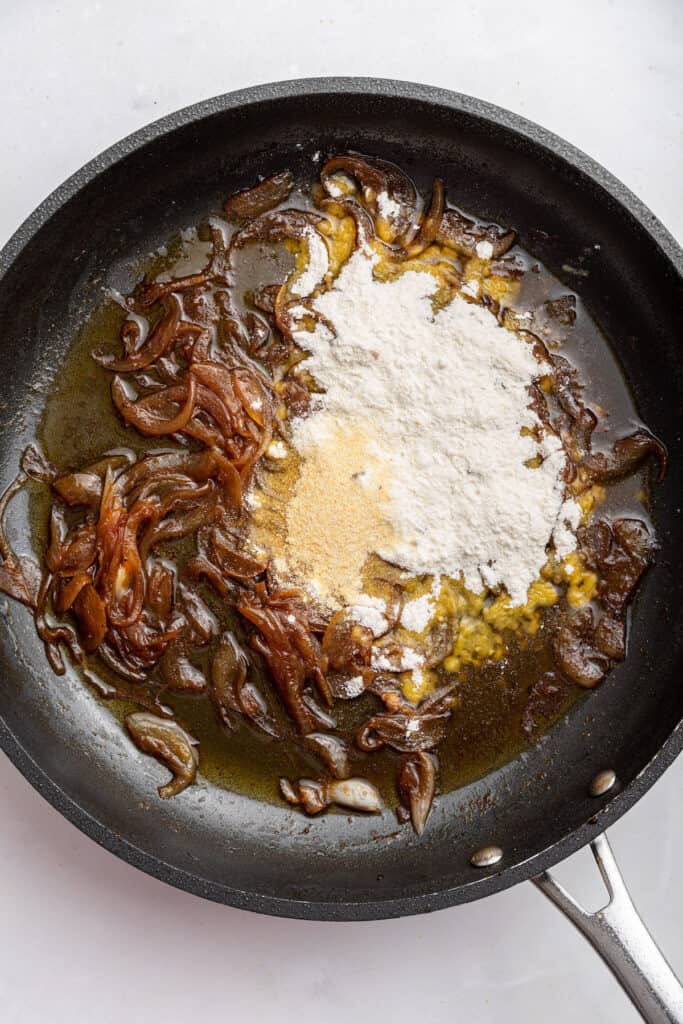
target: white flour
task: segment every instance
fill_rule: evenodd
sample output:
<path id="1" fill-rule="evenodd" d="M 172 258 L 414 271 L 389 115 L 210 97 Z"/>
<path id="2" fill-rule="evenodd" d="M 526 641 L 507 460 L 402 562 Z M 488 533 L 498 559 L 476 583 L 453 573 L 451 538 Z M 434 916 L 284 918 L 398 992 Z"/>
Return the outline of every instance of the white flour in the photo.
<path id="1" fill-rule="evenodd" d="M 425 594 L 406 603 L 402 610 L 400 623 L 405 629 L 420 634 L 426 627 L 433 616 L 435 604 L 441 589 L 440 579 L 436 578 L 433 583 L 431 592 Z"/>
<path id="2" fill-rule="evenodd" d="M 377 208 L 380 216 L 389 221 L 393 221 L 401 214 L 401 208 L 398 202 L 394 200 L 384 191 L 378 193 L 376 200 Z"/>
<path id="3" fill-rule="evenodd" d="M 500 325 L 485 308 L 457 297 L 435 316 L 430 299 L 438 284 L 433 275 L 411 271 L 383 284 L 373 278 L 373 258 L 359 251 L 348 261 L 331 289 L 315 299 L 312 306 L 334 325 L 335 335 L 320 323 L 313 334 L 302 329 L 295 338 L 311 355 L 305 365 L 326 391 L 308 418 L 296 420 L 293 441 L 303 457 L 340 423 L 359 423 L 376 438 L 377 456 L 388 466 L 388 493 L 373 495 L 382 501 L 397 540 L 376 553 L 415 574 L 459 576 L 472 591 L 505 586 L 514 604 L 524 604 L 528 587 L 547 560 L 546 549 L 555 530 L 561 555 L 573 549 L 578 510 L 573 502 L 566 503 L 561 475 L 566 459 L 558 440 L 549 437 L 540 447 L 533 437 L 520 435 L 521 428 L 538 426 L 538 418 L 529 408 L 528 384 L 542 372 L 527 343 Z M 542 466 L 530 469 L 525 463 L 541 453 Z"/>
<path id="4" fill-rule="evenodd" d="M 386 610 L 385 602 L 381 599 L 367 597 L 368 604 L 362 605 L 356 605 L 350 606 L 345 610 L 350 619 L 371 630 L 375 637 L 379 636 L 389 629 L 387 620 L 383 614 Z"/>
<path id="5" fill-rule="evenodd" d="M 291 289 L 292 293 L 298 296 L 308 296 L 322 280 L 327 272 L 329 263 L 327 246 L 316 229 L 309 227 L 304 231 L 304 236 L 308 249 L 308 261 L 305 271 L 292 285 Z"/>

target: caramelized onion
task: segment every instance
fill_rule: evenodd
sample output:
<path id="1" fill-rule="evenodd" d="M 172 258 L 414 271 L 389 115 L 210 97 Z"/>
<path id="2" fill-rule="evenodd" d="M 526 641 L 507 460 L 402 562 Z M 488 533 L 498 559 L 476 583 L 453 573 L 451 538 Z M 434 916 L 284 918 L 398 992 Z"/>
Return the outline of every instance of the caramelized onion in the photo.
<path id="1" fill-rule="evenodd" d="M 414 257 L 418 255 L 436 240 L 438 234 L 445 208 L 445 195 L 442 181 L 438 178 L 433 181 L 432 195 L 429 207 L 413 240 L 405 246 L 405 252 L 408 257 Z"/>
<path id="2" fill-rule="evenodd" d="M 136 712 L 125 717 L 125 725 L 138 748 L 162 761 L 173 774 L 172 780 L 159 788 L 159 795 L 164 799 L 177 795 L 195 781 L 198 763 L 197 741 L 177 723 L 147 712 Z"/>
<path id="3" fill-rule="evenodd" d="M 284 171 L 267 178 L 250 188 L 232 194 L 224 203 L 223 208 L 225 213 L 229 218 L 244 220 L 256 217 L 264 213 L 288 199 L 293 187 L 293 179 L 290 171 Z"/>
<path id="4" fill-rule="evenodd" d="M 134 426 L 142 433 L 148 436 L 162 436 L 182 431 L 192 417 L 197 399 L 197 384 L 195 378 L 190 374 L 187 379 L 187 385 L 182 388 L 184 403 L 174 415 L 164 417 L 162 403 L 175 402 L 180 396 L 177 388 L 171 387 L 132 402 L 127 395 L 122 381 L 117 375 L 113 378 L 111 386 L 112 398 L 117 409 L 126 422 Z"/>
<path id="5" fill-rule="evenodd" d="M 297 594 L 284 591 L 266 596 L 264 585 L 258 584 L 254 593 L 243 595 L 236 607 L 243 617 L 255 626 L 258 632 L 253 634 L 250 641 L 252 648 L 262 655 L 268 666 L 283 703 L 299 731 L 304 734 L 329 725 L 329 720 L 310 699 L 305 699 L 304 689 L 307 683 L 312 683 L 329 706 L 333 702 L 325 679 L 317 644 L 311 632 L 307 613 Z"/>
<path id="6" fill-rule="evenodd" d="M 666 450 L 659 440 L 645 430 L 639 430 L 632 435 L 618 440 L 614 443 L 610 452 L 606 453 L 600 452 L 587 455 L 581 463 L 592 481 L 607 482 L 621 479 L 631 474 L 652 454 L 658 465 L 657 481 L 661 481 L 665 475 L 667 463 L 667 455 Z"/>
<path id="7" fill-rule="evenodd" d="M 143 346 L 124 358 L 119 359 L 109 354 L 93 353 L 93 358 L 103 366 L 118 373 L 136 371 L 151 366 L 153 362 L 162 356 L 173 343 L 176 337 L 180 323 L 181 311 L 180 304 L 176 296 L 170 295 L 165 298 L 166 306 L 165 314 L 151 332 L 149 337 Z"/>
<path id="8" fill-rule="evenodd" d="M 391 241 L 397 240 L 401 242 L 404 236 L 410 232 L 414 222 L 417 204 L 417 196 L 413 182 L 396 167 L 388 162 L 380 160 L 370 161 L 355 155 L 342 155 L 330 158 L 322 167 L 320 177 L 323 187 L 336 202 L 344 197 L 335 197 L 331 184 L 331 177 L 340 172 L 354 180 L 360 188 L 362 200 L 374 217 L 378 215 L 377 197 L 382 193 L 386 194 L 389 201 L 397 205 L 397 212 L 389 225 L 391 237 Z"/>
<path id="9" fill-rule="evenodd" d="M 584 607 L 575 612 L 572 616 L 561 621 L 553 639 L 553 649 L 557 665 L 564 675 L 584 688 L 592 688 L 602 681 L 609 666 L 608 659 L 595 646 L 593 611 L 590 607 Z"/>
<path id="10" fill-rule="evenodd" d="M 288 780 L 283 778 L 280 782 L 280 792 L 291 805 L 301 805 L 305 812 L 312 815 L 319 813 L 331 804 L 337 804 L 348 809 L 368 813 L 380 813 L 383 808 L 381 797 L 375 786 L 361 778 L 353 778 L 321 782 L 302 778 L 294 787 Z"/>
<path id="11" fill-rule="evenodd" d="M 421 751 L 403 757 L 400 764 L 398 776 L 398 790 L 402 801 L 409 811 L 413 826 L 417 835 L 421 835 L 423 831 L 432 806 L 436 788 L 436 763 L 435 756 Z"/>
<path id="12" fill-rule="evenodd" d="M 278 739 L 282 735 L 263 697 L 255 685 L 248 680 L 248 664 L 246 656 L 231 633 L 224 633 L 213 660 L 211 670 L 212 696 L 221 719 L 228 728 L 233 727 L 229 712 L 236 712 L 246 717 L 265 733 Z"/>
<path id="13" fill-rule="evenodd" d="M 426 751 L 433 749 L 443 740 L 448 720 L 455 702 L 455 687 L 451 685 L 443 687 L 425 699 L 416 710 L 407 704 L 392 713 L 383 713 L 372 717 L 357 733 L 356 742 L 360 749 L 369 752 L 380 749 L 386 745 L 401 752 Z"/>
<path id="14" fill-rule="evenodd" d="M 297 239 L 302 237 L 306 230 L 318 224 L 325 219 L 318 212 L 288 209 L 280 211 L 271 211 L 263 214 L 251 221 L 232 236 L 231 249 L 239 249 L 248 243 L 256 241 L 274 243 L 283 242 L 290 239 Z"/>
<path id="15" fill-rule="evenodd" d="M 170 644 L 158 663 L 164 685 L 170 690 L 183 693 L 200 694 L 206 689 L 206 680 L 203 673 L 194 665 L 190 662 L 183 650 L 177 643 Z"/>
<path id="16" fill-rule="evenodd" d="M 347 747 L 343 740 L 327 733 L 309 733 L 305 738 L 305 745 L 314 753 L 323 760 L 327 768 L 334 777 L 340 779 L 346 778 L 349 773 L 349 760 Z"/>

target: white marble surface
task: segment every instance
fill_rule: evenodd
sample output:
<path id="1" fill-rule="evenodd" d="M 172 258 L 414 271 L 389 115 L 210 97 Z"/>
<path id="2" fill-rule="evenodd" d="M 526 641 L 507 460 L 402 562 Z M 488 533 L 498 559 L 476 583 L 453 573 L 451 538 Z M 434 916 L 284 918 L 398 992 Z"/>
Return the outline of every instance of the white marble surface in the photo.
<path id="1" fill-rule="evenodd" d="M 596 157 L 638 193 L 679 239 L 683 236 L 682 60 L 683 7 L 675 0 L 575 0 L 571 5 L 534 0 L 480 0 L 476 3 L 347 0 L 344 4 L 297 3 L 153 0 L 100 3 L 0 0 L 0 124 L 1 152 L 0 242 L 4 241 L 36 204 L 67 175 L 117 138 L 182 105 L 255 82 L 323 74 L 375 75 L 425 81 L 483 97 L 546 125 Z M 584 1020 L 625 1024 L 638 1018 L 594 953 L 529 884 L 476 904 L 419 918 L 364 924 L 321 924 L 268 919 L 205 903 L 142 875 L 92 843 L 54 812 L 3 757 L 0 761 L 0 1017 L 11 1024 L 220 1019 L 253 1021 L 347 1022 L 371 1017 L 396 1024 L 407 1022 L 571 1022 Z M 679 974 L 683 974 L 683 893 L 675 850 L 683 848 L 682 761 L 610 832 L 613 844 L 638 906 Z M 560 869 L 560 875 L 582 892 L 598 892 L 589 854 L 584 851 Z"/>

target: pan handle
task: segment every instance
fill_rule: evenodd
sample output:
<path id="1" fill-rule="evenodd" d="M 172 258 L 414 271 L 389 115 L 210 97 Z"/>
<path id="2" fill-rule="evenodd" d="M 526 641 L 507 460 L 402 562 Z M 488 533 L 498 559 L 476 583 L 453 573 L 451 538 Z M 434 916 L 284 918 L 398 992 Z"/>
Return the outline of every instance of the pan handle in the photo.
<path id="1" fill-rule="evenodd" d="M 590 845 L 609 895 L 609 902 L 595 913 L 588 913 L 547 871 L 533 879 L 534 884 L 556 905 L 583 934 L 603 959 L 648 1024 L 683 1024 L 683 988 L 649 933 L 632 902 L 606 836 L 602 834 L 596 837 Z"/>

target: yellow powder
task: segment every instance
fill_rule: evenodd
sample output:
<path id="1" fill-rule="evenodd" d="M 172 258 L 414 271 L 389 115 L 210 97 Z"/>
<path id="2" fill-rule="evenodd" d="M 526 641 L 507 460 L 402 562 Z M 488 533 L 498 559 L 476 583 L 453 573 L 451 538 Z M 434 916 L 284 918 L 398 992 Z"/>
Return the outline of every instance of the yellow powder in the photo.
<path id="1" fill-rule="evenodd" d="M 300 475 L 286 509 L 287 526 L 283 560 L 291 574 L 307 583 L 323 603 L 336 605 L 357 603 L 363 592 L 363 567 L 372 553 L 393 540 L 393 532 L 386 516 L 388 498 L 386 488 L 387 478 L 386 471 L 372 451 L 372 431 L 370 426 L 351 424 L 336 428 L 305 454 L 300 465 Z"/>

